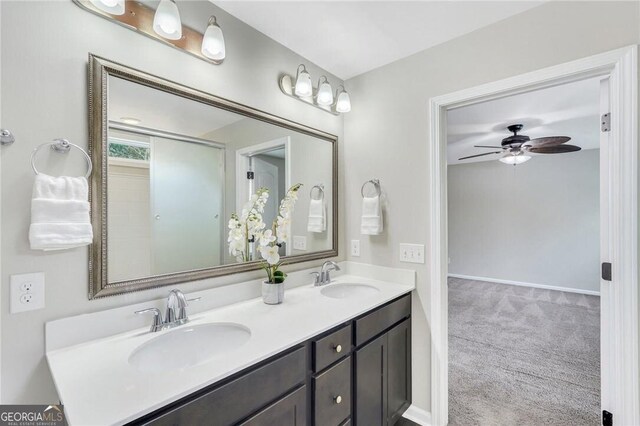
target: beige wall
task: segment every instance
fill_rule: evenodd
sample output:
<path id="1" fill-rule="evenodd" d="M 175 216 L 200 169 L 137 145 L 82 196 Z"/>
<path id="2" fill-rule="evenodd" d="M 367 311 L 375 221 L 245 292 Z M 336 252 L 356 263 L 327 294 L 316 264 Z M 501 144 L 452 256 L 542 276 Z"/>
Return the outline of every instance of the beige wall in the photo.
<path id="1" fill-rule="evenodd" d="M 640 42 L 639 7 L 637 2 L 555 2 L 549 2 L 521 14 L 346 81 L 353 102 L 353 110 L 345 118 L 345 150 L 344 159 L 348 172 L 345 177 L 346 240 L 359 238 L 361 242 L 361 257 L 351 259 L 388 266 L 418 269 L 418 280 L 413 309 L 413 402 L 420 408 L 430 411 L 430 340 L 428 320 L 429 292 L 428 270 L 427 266 L 399 263 L 399 246 L 401 242 L 428 243 L 429 193 L 427 148 L 429 143 L 428 100 L 433 97 Z M 385 196 L 386 230 L 382 236 L 368 237 L 359 235 L 360 187 L 364 181 L 373 177 L 379 178 Z"/>
<path id="2" fill-rule="evenodd" d="M 29 156 L 35 146 L 57 137 L 64 137 L 87 148 L 88 131 L 87 78 L 87 57 L 90 52 L 195 88 L 243 103 L 342 137 L 342 117 L 335 117 L 287 97 L 280 92 L 277 81 L 280 72 L 294 72 L 299 63 L 306 62 L 313 76 L 327 73 L 205 1 L 196 2 L 180 1 L 179 5 L 184 22 L 188 25 L 198 18 L 202 27 L 210 14 L 215 13 L 225 33 L 228 57 L 222 66 L 214 66 L 88 13 L 68 1 L 1 1 L 2 98 L 1 102 L 2 126 L 10 129 L 18 136 L 14 146 L 2 148 L 2 362 L 2 394 L 4 403 L 50 403 L 58 400 L 44 357 L 44 323 L 50 320 L 155 299 L 166 295 L 168 287 L 92 301 L 88 301 L 88 249 L 84 248 L 51 253 L 34 252 L 29 249 L 27 236 L 30 217 L 30 198 L 33 175 L 29 165 Z M 8 302 L 9 274 L 42 271 L 46 273 L 46 309 L 10 315 Z M 44 153 L 39 164 L 50 173 L 83 174 L 84 163 L 76 153 L 64 160 L 57 157 L 48 157 Z M 262 275 L 261 270 L 252 273 L 180 285 L 185 292 L 222 285 Z M 317 261 L 286 268 L 292 270 L 322 263 Z M 141 327 L 146 320 L 132 317 L 131 323 Z"/>
<path id="3" fill-rule="evenodd" d="M 580 291 L 584 290 L 600 292 L 600 230 L 599 221 L 600 199 L 599 148 L 560 155 L 538 156 L 519 166 L 509 166 L 495 160 L 448 166 L 448 241 L 449 273 L 559 287 Z"/>

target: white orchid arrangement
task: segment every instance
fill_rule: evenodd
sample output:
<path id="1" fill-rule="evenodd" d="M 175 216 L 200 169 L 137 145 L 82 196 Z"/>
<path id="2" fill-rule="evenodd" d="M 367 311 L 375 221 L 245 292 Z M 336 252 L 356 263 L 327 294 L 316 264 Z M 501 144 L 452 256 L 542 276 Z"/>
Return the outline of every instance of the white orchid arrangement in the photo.
<path id="1" fill-rule="evenodd" d="M 272 228 L 265 231 L 261 234 L 258 250 L 265 261 L 263 268 L 267 272 L 268 282 L 274 284 L 283 282 L 286 277 L 285 273 L 279 270 L 282 263 L 280 259 L 279 248 L 288 240 L 292 213 L 298 197 L 298 191 L 303 184 L 298 183 L 289 188 L 285 196 L 281 201 L 277 217 L 272 224 Z"/>
<path id="2" fill-rule="evenodd" d="M 228 224 L 229 232 L 228 236 L 229 252 L 233 257 L 234 255 L 239 262 L 250 261 L 251 248 L 250 243 L 258 241 L 262 234 L 265 224 L 262 219 L 262 214 L 270 193 L 267 188 L 259 188 L 249 201 L 244 206 L 240 217 L 235 213 L 232 214 Z"/>
<path id="3" fill-rule="evenodd" d="M 278 214 L 272 225 L 271 229 L 267 229 L 262 217 L 269 194 L 268 188 L 259 188 L 243 208 L 240 217 L 235 212 L 231 216 L 228 226 L 229 230 L 228 240 L 229 246 L 229 253 L 239 261 L 249 261 L 251 253 L 251 243 L 258 243 L 258 250 L 265 261 L 263 267 L 267 273 L 269 283 L 282 283 L 287 275 L 278 269 L 282 263 L 280 259 L 279 248 L 288 240 L 293 209 L 298 197 L 298 191 L 302 185 L 298 183 L 289 188 L 279 207 Z"/>

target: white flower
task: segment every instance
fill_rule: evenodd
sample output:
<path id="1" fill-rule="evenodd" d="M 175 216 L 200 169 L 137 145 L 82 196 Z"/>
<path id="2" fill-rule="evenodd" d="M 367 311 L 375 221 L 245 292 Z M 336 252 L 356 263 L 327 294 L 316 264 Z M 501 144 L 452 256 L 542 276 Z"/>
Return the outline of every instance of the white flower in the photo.
<path id="1" fill-rule="evenodd" d="M 260 244 L 261 246 L 265 246 L 269 245 L 275 241 L 276 241 L 276 237 L 273 234 L 272 230 L 266 230 L 261 235 L 259 239 L 260 240 Z"/>
<path id="2" fill-rule="evenodd" d="M 279 247 L 274 245 L 275 246 L 260 246 L 259 250 L 262 256 L 270 265 L 274 265 L 278 263 L 280 259 L 280 256 L 278 251 Z"/>

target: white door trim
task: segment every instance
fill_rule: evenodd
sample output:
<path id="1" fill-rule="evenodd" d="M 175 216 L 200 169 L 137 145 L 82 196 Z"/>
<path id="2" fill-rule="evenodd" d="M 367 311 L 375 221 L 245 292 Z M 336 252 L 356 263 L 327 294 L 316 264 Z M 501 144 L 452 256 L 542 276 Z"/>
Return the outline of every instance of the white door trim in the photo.
<path id="1" fill-rule="evenodd" d="M 605 251 L 601 260 L 612 262 L 613 281 L 601 284 L 601 298 L 607 318 L 602 319 L 603 330 L 609 335 L 604 360 L 610 360 L 609 365 L 601 367 L 607 395 L 602 394 L 602 408 L 613 413 L 616 425 L 640 425 L 640 415 L 638 349 L 638 226 L 638 169 L 637 46 L 634 45 L 593 56 L 430 99 L 430 141 L 429 149 L 430 215 L 430 255 L 429 259 L 430 283 L 431 367 L 431 422 L 437 426 L 446 425 L 448 421 L 448 380 L 447 219 L 447 204 L 446 111 L 452 108 L 596 76 L 610 77 L 610 100 L 612 119 L 607 152 L 609 160 L 609 208 L 600 213 L 607 216 L 609 233 L 606 244 L 610 248 L 608 258 Z"/>
<path id="2" fill-rule="evenodd" d="M 244 171 L 248 170 L 249 162 L 249 157 L 281 147 L 285 148 L 285 192 L 291 186 L 291 144 L 289 136 L 280 138 L 238 149 L 236 152 L 236 174 L 235 178 L 236 184 L 236 211 L 239 215 L 241 210 L 252 194 L 245 190 L 245 186 L 246 176 Z M 286 255 L 291 255 L 292 245 L 290 234 L 286 242 Z"/>

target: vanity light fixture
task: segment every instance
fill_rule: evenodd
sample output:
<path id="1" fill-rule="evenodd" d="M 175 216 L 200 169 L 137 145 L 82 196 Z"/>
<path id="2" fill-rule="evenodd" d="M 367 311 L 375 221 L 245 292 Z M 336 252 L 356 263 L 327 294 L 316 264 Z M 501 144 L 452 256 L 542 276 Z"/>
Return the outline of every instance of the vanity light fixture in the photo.
<path id="1" fill-rule="evenodd" d="M 318 105 L 327 106 L 332 105 L 334 100 L 332 88 L 328 81 L 326 76 L 324 75 L 320 77 L 318 84 L 318 89 L 316 97 L 316 101 Z M 322 81 L 324 78 L 324 82 Z"/>
<path id="2" fill-rule="evenodd" d="M 112 15 L 123 15 L 125 12 L 125 0 L 90 0 L 91 3 L 97 8 L 103 11 Z"/>
<path id="3" fill-rule="evenodd" d="M 182 25 L 179 7 L 174 0 L 147 1 L 141 0 L 71 0 L 78 6 L 84 10 L 150 38 L 160 42 L 164 45 L 174 48 L 214 65 L 222 64 L 226 55 L 225 41 L 216 18 L 209 13 L 201 16 L 201 26 L 204 33 Z M 208 22 L 205 29 L 205 19 L 209 16 Z"/>
<path id="4" fill-rule="evenodd" d="M 511 165 L 516 165 L 521 164 L 531 159 L 531 156 L 525 154 L 521 152 L 515 153 L 508 152 L 499 159 L 500 162 Z"/>
<path id="5" fill-rule="evenodd" d="M 284 94 L 335 115 L 351 111 L 351 104 L 349 95 L 342 84 L 334 94 L 332 87 L 325 75 L 321 76 L 318 81 L 318 86 L 316 90 L 311 82 L 311 77 L 304 64 L 298 66 L 295 78 L 291 75 L 287 74 L 282 74 L 279 79 L 279 87 Z"/>
<path id="6" fill-rule="evenodd" d="M 226 55 L 225 43 L 223 33 L 220 27 L 217 23 L 216 17 L 212 15 L 209 19 L 208 25 L 203 37 L 201 49 L 202 54 L 207 57 L 214 60 L 223 60 Z"/>
<path id="7" fill-rule="evenodd" d="M 336 111 L 341 113 L 345 113 L 351 111 L 351 106 L 350 97 L 348 93 L 344 88 L 344 86 L 340 85 L 336 92 Z"/>
<path id="8" fill-rule="evenodd" d="M 313 90 L 310 74 L 307 71 L 305 66 L 302 64 L 298 66 L 297 74 L 295 84 L 295 95 L 302 97 L 308 97 L 312 96 Z"/>
<path id="9" fill-rule="evenodd" d="M 178 8 L 174 0 L 161 0 L 155 13 L 153 23 L 153 28 L 156 33 L 162 37 L 171 40 L 179 40 L 182 36 L 182 24 Z"/>

